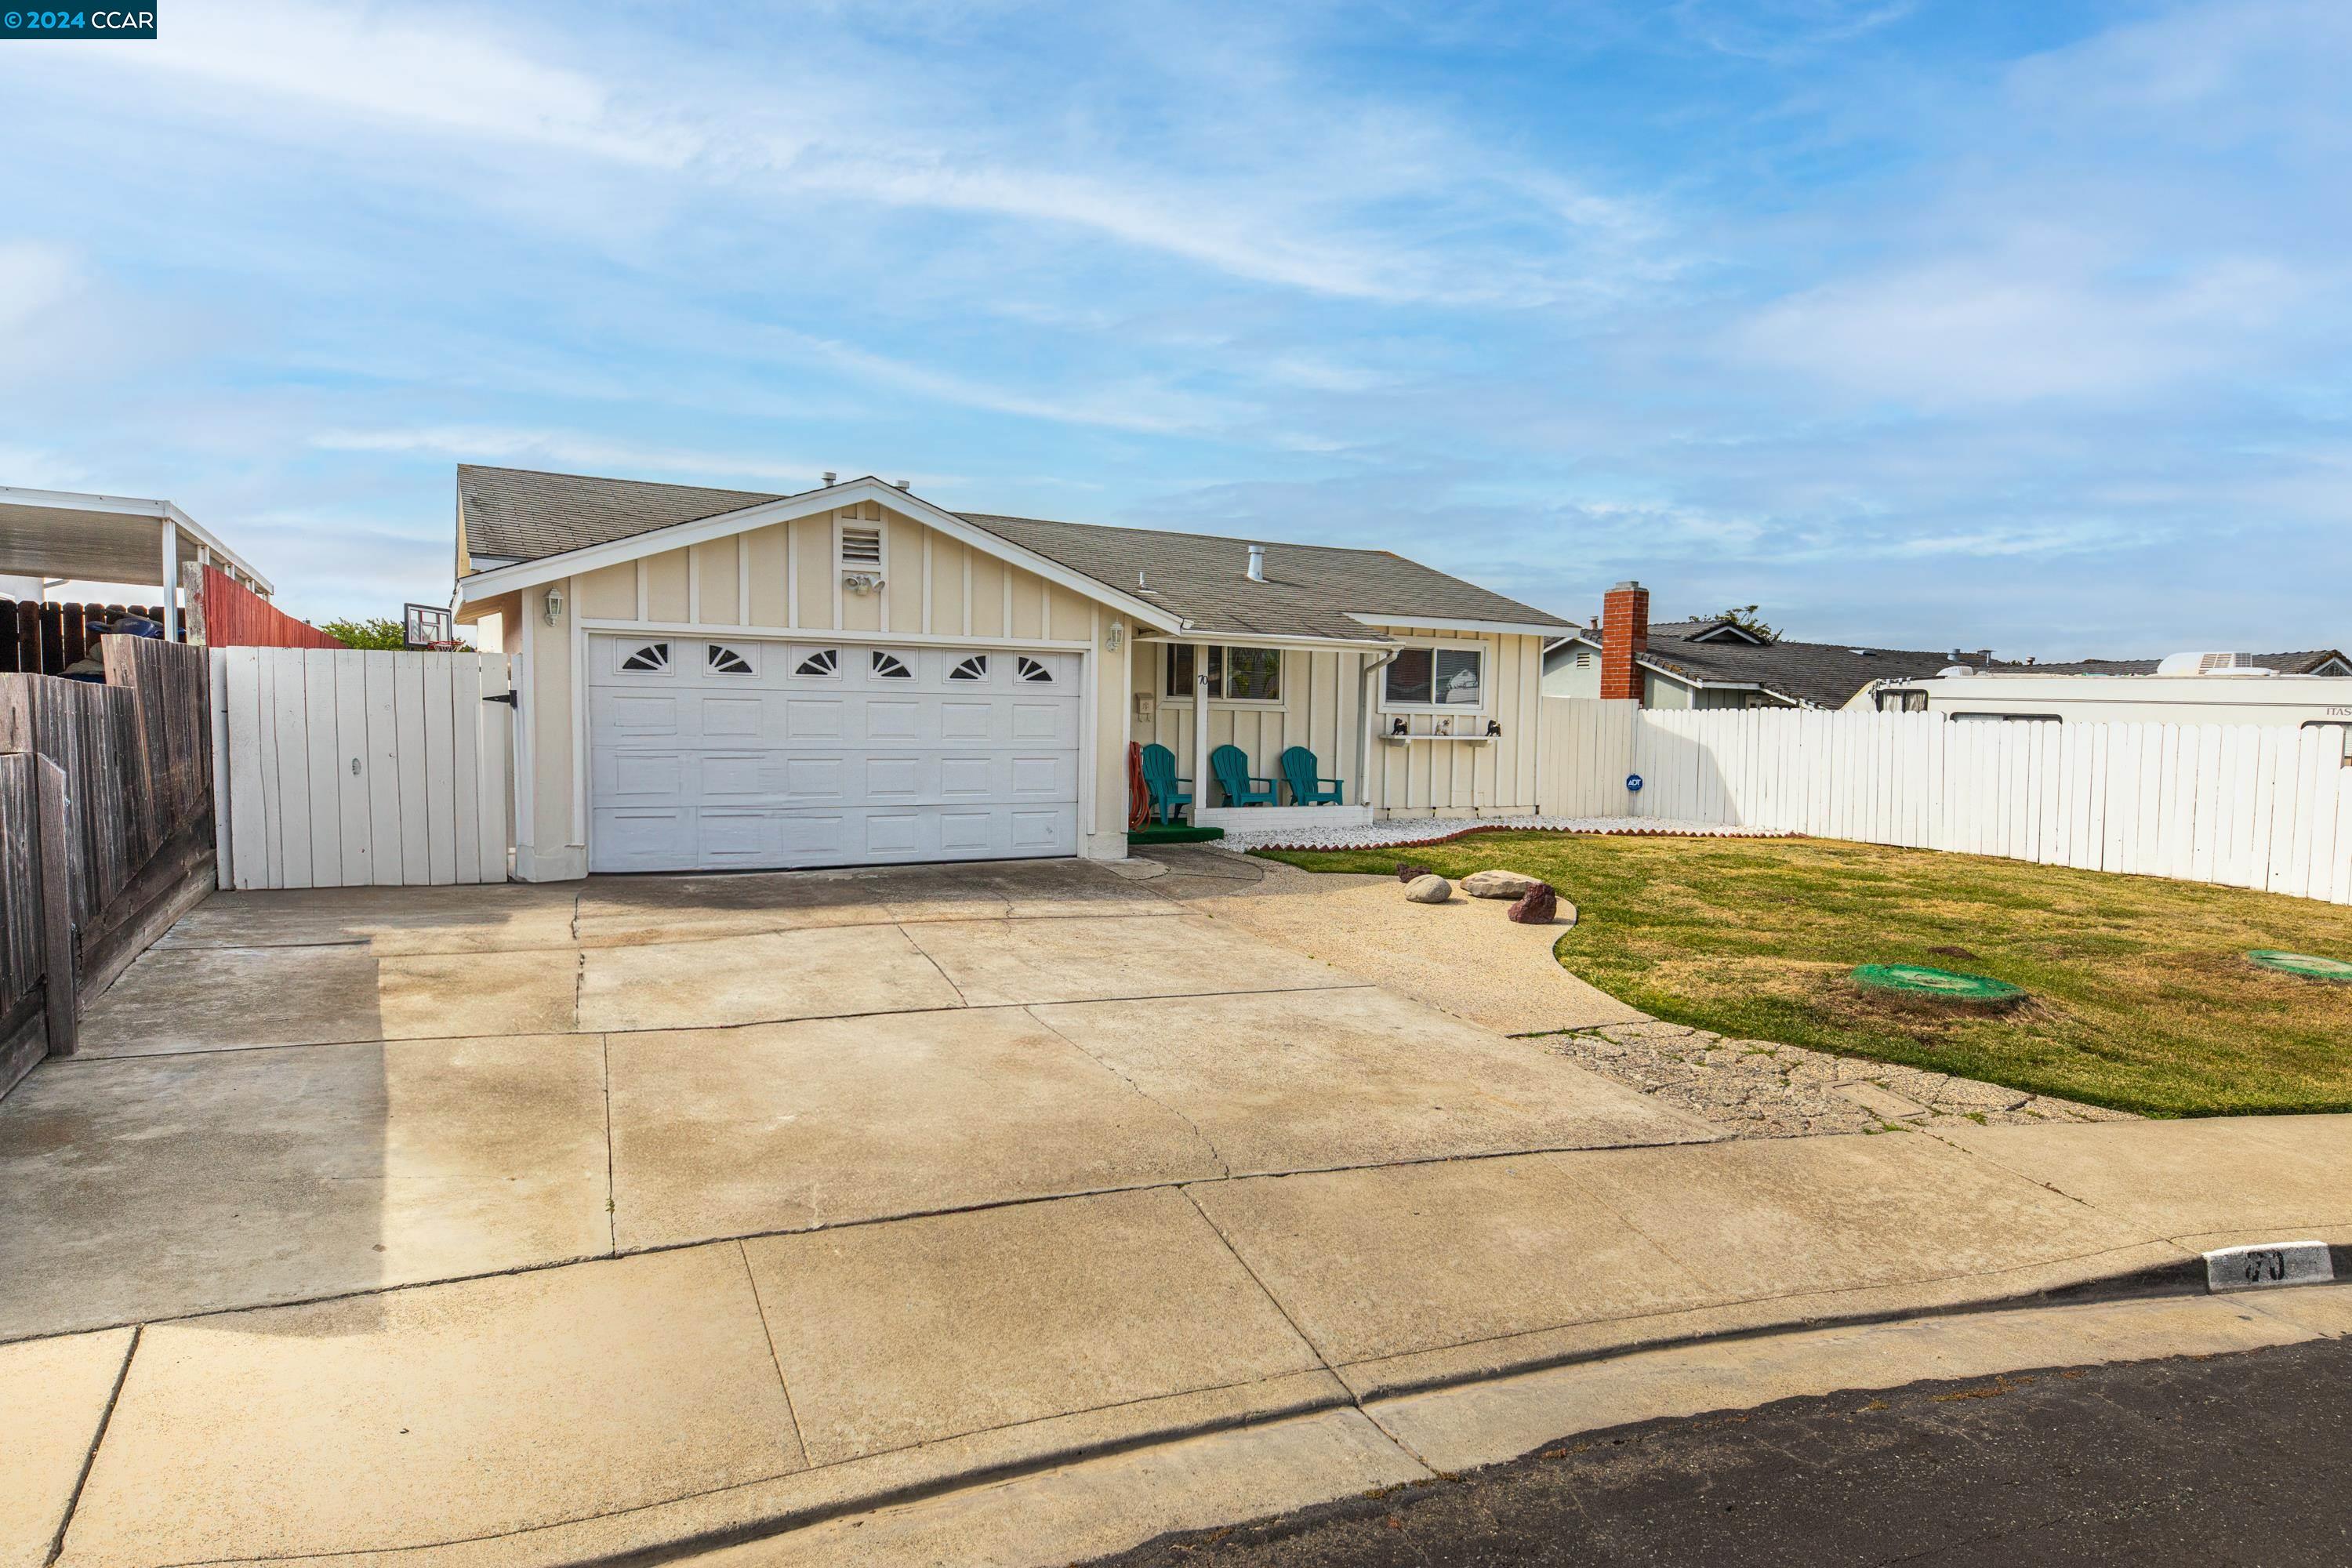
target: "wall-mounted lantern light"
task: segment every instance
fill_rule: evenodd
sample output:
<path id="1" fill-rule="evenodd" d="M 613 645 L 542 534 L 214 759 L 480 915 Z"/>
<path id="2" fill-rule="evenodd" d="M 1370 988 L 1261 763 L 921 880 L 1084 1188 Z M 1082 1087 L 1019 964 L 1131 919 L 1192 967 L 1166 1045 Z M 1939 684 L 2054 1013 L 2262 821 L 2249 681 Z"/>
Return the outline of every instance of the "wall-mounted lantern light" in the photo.
<path id="1" fill-rule="evenodd" d="M 544 619 L 549 626 L 560 624 L 564 607 L 564 600 L 560 587 L 551 586 L 545 593 L 543 605 Z"/>
<path id="2" fill-rule="evenodd" d="M 1108 626 L 1105 633 L 1104 645 L 1107 650 L 1115 652 L 1120 647 L 1123 637 L 1123 624 L 1115 618 Z"/>

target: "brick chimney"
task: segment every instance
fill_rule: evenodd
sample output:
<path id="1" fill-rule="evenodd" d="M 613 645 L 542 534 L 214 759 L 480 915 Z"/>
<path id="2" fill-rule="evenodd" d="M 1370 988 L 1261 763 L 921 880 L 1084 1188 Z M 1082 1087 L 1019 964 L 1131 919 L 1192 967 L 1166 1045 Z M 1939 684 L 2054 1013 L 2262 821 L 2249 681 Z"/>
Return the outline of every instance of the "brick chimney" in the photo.
<path id="1" fill-rule="evenodd" d="M 1603 602 L 1601 668 L 1600 695 L 1604 699 L 1640 700 L 1643 685 L 1634 659 L 1648 647 L 1649 593 L 1635 581 L 1626 581 L 1607 591 Z"/>

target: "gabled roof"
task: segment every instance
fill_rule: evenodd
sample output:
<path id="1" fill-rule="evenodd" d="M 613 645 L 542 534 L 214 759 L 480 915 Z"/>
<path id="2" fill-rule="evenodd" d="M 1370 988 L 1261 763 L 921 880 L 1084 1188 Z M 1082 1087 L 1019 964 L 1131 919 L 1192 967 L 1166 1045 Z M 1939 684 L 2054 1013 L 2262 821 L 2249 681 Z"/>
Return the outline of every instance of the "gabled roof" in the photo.
<path id="1" fill-rule="evenodd" d="M 771 494 L 463 464 L 457 467 L 457 493 L 470 555 L 518 561 L 537 559 L 740 510 L 785 497 Z"/>
<path id="2" fill-rule="evenodd" d="M 1691 682 L 1753 688 L 1787 701 L 1821 708 L 1840 708 L 1874 680 L 1927 678 L 1956 662 L 1951 653 L 1808 643 L 1782 639 L 1759 643 L 1742 637 L 1706 636 L 1727 622 L 1654 623 L 1648 648 L 1636 662 L 1648 668 Z M 1574 639 L 1600 647 L 1600 631 L 1585 627 Z"/>
<path id="3" fill-rule="evenodd" d="M 984 514 L 943 513 L 915 497 L 885 500 L 950 528 L 967 524 L 1051 574 L 1067 572 L 1213 637 L 1310 637 L 1361 643 L 1389 640 L 1372 622 L 1402 626 L 1474 622 L 1566 631 L 1565 620 L 1390 552 L 1341 547 L 1267 543 L 1263 583 L 1246 576 L 1249 540 Z M 468 554 L 478 562 L 536 562 L 774 503 L 820 495 L 813 490 L 777 495 L 461 464 L 457 474 L 459 508 Z"/>

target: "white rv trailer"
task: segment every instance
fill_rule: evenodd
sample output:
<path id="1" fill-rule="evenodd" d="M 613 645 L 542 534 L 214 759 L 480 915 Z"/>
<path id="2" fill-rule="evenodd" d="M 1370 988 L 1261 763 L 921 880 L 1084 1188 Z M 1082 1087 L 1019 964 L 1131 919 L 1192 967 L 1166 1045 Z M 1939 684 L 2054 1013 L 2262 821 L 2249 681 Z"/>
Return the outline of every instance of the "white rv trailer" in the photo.
<path id="1" fill-rule="evenodd" d="M 1872 695 L 1879 711 L 1939 712 L 1957 721 L 2014 722 L 2133 722 L 2265 725 L 2333 729 L 2345 738 L 2347 760 L 2352 760 L 2352 679 L 2332 674 L 2284 674 L 2258 666 L 2243 654 L 2188 654 L 2167 657 L 2153 674 L 2084 674 L 2009 667 L 1979 671 L 1958 665 L 1931 678 L 1883 681 Z"/>

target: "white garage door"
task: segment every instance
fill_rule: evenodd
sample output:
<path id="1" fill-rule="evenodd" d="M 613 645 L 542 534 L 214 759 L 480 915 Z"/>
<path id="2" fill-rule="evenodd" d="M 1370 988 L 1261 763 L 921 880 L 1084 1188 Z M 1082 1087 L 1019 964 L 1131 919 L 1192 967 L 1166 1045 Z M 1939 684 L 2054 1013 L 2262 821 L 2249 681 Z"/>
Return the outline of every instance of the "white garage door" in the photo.
<path id="1" fill-rule="evenodd" d="M 1080 704 L 1079 655 L 646 636 L 589 639 L 591 868 L 600 871 L 782 868 L 1076 855 L 1077 847 Z"/>

